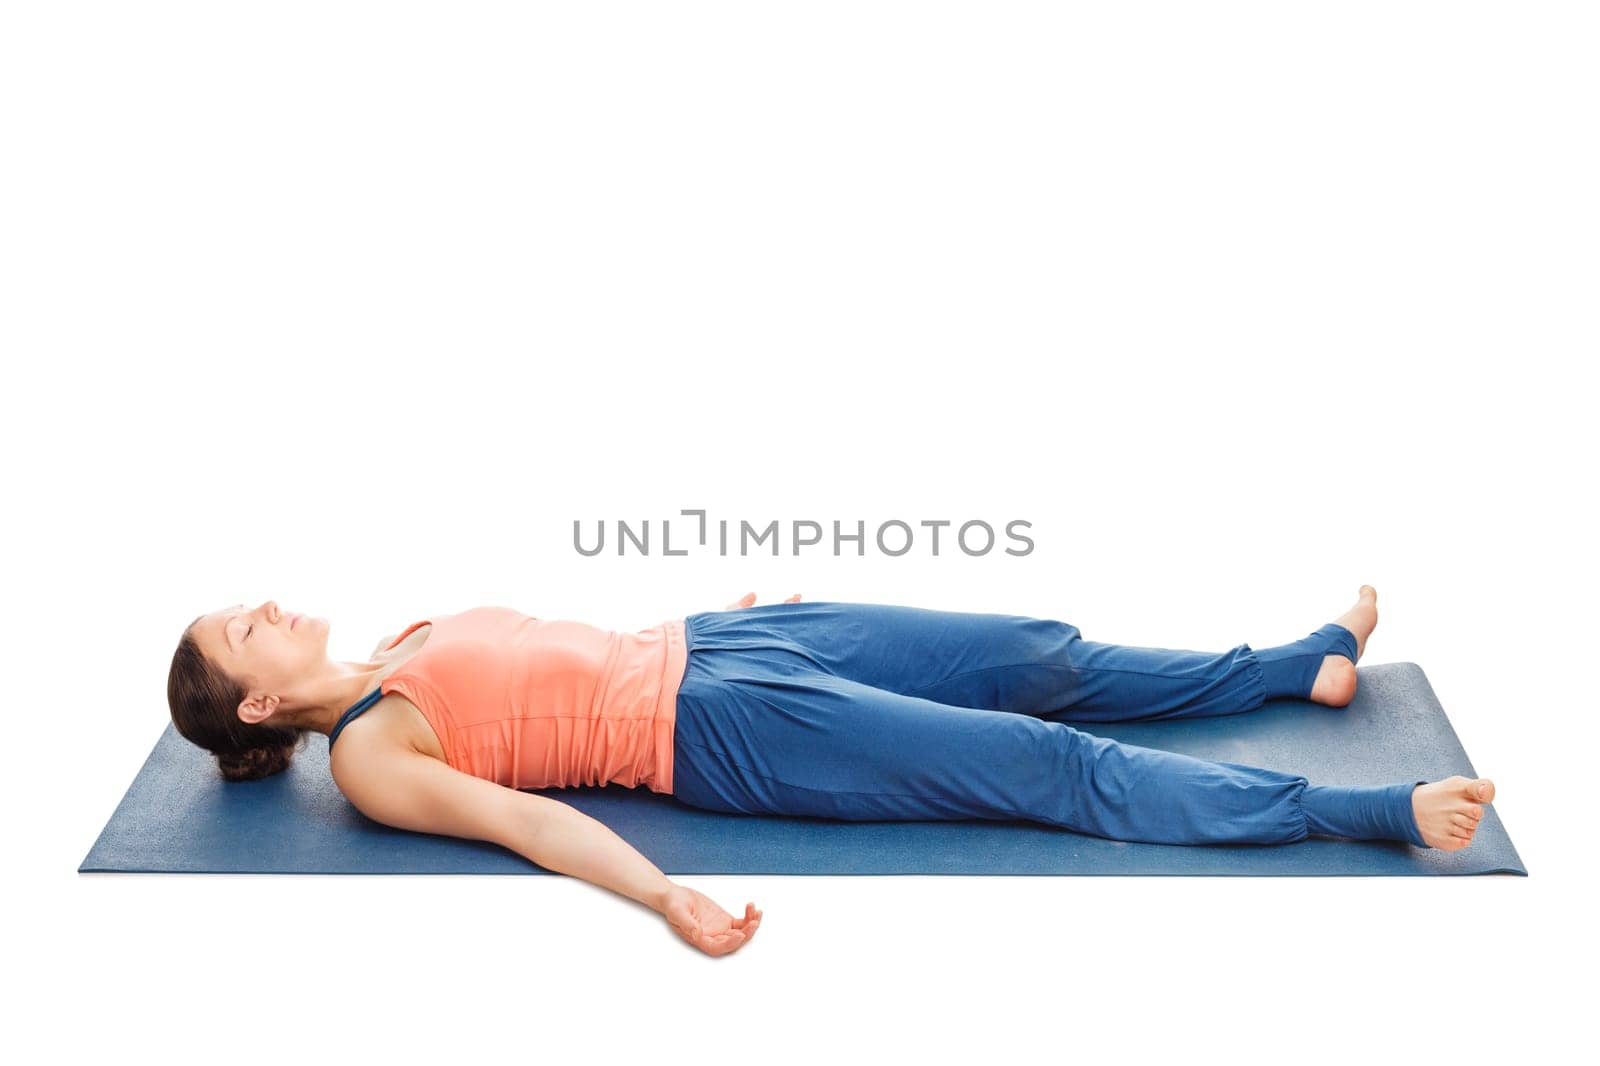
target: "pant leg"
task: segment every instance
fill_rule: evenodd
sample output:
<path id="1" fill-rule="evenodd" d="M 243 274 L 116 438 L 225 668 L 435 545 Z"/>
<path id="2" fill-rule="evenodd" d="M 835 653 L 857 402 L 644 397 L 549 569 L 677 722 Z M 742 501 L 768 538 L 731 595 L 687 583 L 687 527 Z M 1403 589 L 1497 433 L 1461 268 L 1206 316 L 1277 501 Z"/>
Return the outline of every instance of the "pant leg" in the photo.
<path id="1" fill-rule="evenodd" d="M 720 811 L 862 820 L 1024 819 L 1118 840 L 1173 844 L 1290 843 L 1316 832 L 1420 841 L 1401 821 L 1399 789 L 1323 789 L 1309 795 L 1305 777 L 1124 744 L 1034 716 L 939 704 L 814 671 L 764 670 L 757 656 L 734 649 L 692 649 L 679 697 L 675 731 L 674 795 L 692 805 Z M 1409 787 L 1403 808 L 1409 819 Z"/>
<path id="2" fill-rule="evenodd" d="M 1084 722 L 1183 718 L 1244 713 L 1275 697 L 1307 698 L 1325 648 L 1354 655 L 1354 637 L 1341 626 L 1325 626 L 1298 643 L 1257 653 L 1247 643 L 1220 653 L 1127 646 L 1083 640 L 1077 627 L 1060 621 L 1016 615 L 943 611 L 902 606 L 814 601 L 696 614 L 690 620 L 709 645 L 782 654 L 798 672 L 811 669 L 889 691 L 962 707 L 1010 711 L 1048 719 Z"/>
<path id="3" fill-rule="evenodd" d="M 1326 654 L 1343 654 L 1355 661 L 1355 638 L 1349 630 L 1331 622 L 1295 643 L 1256 651 L 1247 643 L 1219 653 L 1110 644 L 1077 639 L 1065 646 L 1074 688 L 1066 706 L 1046 711 L 1047 716 L 1086 722 L 1171 719 L 1238 714 L 1259 708 L 1268 698 L 1308 699 Z M 966 678 L 954 683 L 921 692 L 940 701 L 953 696 L 959 703 Z"/>

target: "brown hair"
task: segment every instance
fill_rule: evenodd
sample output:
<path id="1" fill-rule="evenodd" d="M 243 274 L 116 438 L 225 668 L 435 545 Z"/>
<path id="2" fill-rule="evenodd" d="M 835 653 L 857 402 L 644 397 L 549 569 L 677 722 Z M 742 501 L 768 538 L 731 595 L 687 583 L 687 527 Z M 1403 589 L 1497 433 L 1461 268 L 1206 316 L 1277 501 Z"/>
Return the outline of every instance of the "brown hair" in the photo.
<path id="1" fill-rule="evenodd" d="M 287 769 L 295 752 L 303 749 L 311 729 L 249 724 L 238 717 L 237 708 L 247 695 L 247 689 L 207 658 L 192 635 L 193 622 L 180 639 L 169 671 L 168 698 L 172 721 L 182 737 L 216 755 L 221 777 L 232 782 L 263 778 Z"/>

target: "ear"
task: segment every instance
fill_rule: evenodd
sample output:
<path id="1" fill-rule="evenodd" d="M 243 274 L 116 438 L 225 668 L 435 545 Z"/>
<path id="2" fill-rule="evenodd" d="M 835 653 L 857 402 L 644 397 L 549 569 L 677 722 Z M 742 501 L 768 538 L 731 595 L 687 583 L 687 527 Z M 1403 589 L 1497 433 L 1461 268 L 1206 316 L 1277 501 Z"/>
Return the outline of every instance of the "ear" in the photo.
<path id="1" fill-rule="evenodd" d="M 259 724 L 274 713 L 279 702 L 279 698 L 275 696 L 268 696 L 263 698 L 246 700 L 238 706 L 238 715 L 243 722 L 253 725 Z"/>

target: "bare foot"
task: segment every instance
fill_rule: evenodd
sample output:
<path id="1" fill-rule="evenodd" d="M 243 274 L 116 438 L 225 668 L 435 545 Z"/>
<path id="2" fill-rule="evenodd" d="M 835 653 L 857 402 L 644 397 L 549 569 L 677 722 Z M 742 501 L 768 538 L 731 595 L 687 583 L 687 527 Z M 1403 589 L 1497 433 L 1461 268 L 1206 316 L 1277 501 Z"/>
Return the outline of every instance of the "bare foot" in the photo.
<path id="1" fill-rule="evenodd" d="M 1495 796 L 1495 787 L 1490 779 L 1471 779 L 1457 775 L 1439 781 L 1417 786 L 1412 793 L 1413 813 L 1421 836 L 1430 847 L 1445 851 L 1461 850 L 1470 844 L 1483 816 L 1485 804 L 1492 802 Z"/>
<path id="2" fill-rule="evenodd" d="M 1334 621 L 1350 630 L 1355 637 L 1357 648 L 1357 661 L 1363 655 L 1366 642 L 1375 628 L 1378 621 L 1375 587 L 1368 585 L 1362 585 L 1359 590 L 1357 603 Z"/>
<path id="3" fill-rule="evenodd" d="M 1355 662 L 1342 655 L 1327 655 L 1324 659 L 1312 689 L 1311 700 L 1325 705 L 1343 707 L 1353 699 L 1357 688 L 1357 673 Z M 1369 585 L 1362 585 L 1357 603 L 1334 621 L 1354 634 L 1357 648 L 1357 661 L 1364 653 L 1365 643 L 1377 624 L 1376 589 Z"/>

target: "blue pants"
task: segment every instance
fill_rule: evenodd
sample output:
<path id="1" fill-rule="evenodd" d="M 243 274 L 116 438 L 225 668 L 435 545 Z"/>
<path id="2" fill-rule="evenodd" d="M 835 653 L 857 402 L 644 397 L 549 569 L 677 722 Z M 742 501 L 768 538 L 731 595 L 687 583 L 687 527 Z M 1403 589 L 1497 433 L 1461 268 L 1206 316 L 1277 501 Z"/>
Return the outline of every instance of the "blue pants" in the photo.
<path id="1" fill-rule="evenodd" d="M 1424 848 L 1411 809 L 1412 782 L 1369 788 L 1313 787 L 1304 777 L 1120 743 L 1064 724 L 1223 715 L 1247 712 L 1274 698 L 1307 698 L 1326 653 L 1356 657 L 1351 631 L 1332 623 L 1293 644 L 1257 651 L 1244 644 L 1219 654 L 1095 643 L 1064 622 L 1019 616 L 823 601 L 695 613 L 686 619 L 688 658 L 676 705 L 673 795 L 690 805 L 715 811 L 864 820 L 1026 819 L 1117 840 L 1177 844 L 1296 842 L 1311 834 L 1406 841 Z"/>

